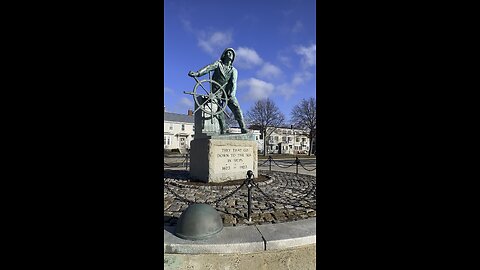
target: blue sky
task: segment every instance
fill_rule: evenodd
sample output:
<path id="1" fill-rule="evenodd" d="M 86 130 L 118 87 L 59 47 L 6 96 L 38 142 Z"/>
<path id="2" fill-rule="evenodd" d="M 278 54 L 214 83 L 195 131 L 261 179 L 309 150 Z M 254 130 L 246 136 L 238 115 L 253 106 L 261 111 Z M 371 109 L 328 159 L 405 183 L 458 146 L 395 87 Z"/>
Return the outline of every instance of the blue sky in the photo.
<path id="1" fill-rule="evenodd" d="M 225 48 L 232 47 L 237 53 L 233 64 L 238 70 L 237 98 L 244 114 L 251 108 L 255 101 L 269 97 L 273 100 L 289 121 L 291 109 L 304 97 L 316 97 L 316 0 L 253 0 L 231 1 L 205 0 L 201 1 L 183 0 L 164 0 L 164 100 L 167 112 L 172 112 L 185 114 L 189 108 L 193 110 L 193 99 L 191 95 L 184 94 L 183 91 L 192 91 L 195 82 L 193 78 L 186 76 L 189 70 L 195 71 L 217 60 Z M 208 74 L 201 78 L 208 78 Z"/>

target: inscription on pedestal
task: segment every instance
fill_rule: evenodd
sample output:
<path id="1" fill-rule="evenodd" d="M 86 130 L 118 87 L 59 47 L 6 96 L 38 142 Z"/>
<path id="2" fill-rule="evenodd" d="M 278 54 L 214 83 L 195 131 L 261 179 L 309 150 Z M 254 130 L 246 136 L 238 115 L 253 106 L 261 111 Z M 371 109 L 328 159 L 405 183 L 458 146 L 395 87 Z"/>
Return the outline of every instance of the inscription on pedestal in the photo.
<path id="1" fill-rule="evenodd" d="M 191 143 L 191 150 L 190 175 L 192 179 L 204 182 L 223 182 L 232 180 L 245 179 L 247 170 L 252 170 L 255 176 L 258 174 L 257 153 L 257 143 L 253 140 L 224 140 L 205 138 L 201 139 L 195 138 Z"/>
<path id="2" fill-rule="evenodd" d="M 213 163 L 215 167 L 215 171 L 218 173 L 224 173 L 237 172 L 244 173 L 248 170 L 252 170 L 254 161 L 253 154 L 253 147 L 231 146 L 214 146 L 213 151 L 215 160 Z"/>

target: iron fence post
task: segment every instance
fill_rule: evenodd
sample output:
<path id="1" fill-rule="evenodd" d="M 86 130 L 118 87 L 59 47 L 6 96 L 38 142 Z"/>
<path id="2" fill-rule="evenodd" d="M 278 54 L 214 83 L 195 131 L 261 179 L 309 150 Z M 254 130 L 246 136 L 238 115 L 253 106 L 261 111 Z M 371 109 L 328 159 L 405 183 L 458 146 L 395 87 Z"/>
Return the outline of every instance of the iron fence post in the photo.
<path id="1" fill-rule="evenodd" d="M 295 161 L 296 165 L 296 175 L 298 175 L 298 166 L 300 162 L 297 156 Z"/>
<path id="2" fill-rule="evenodd" d="M 271 172 L 271 168 L 272 158 L 270 155 L 268 159 L 269 159 L 269 172 Z"/>
<path id="3" fill-rule="evenodd" d="M 251 221 L 251 191 L 253 184 L 252 185 L 253 179 L 253 172 L 250 170 L 248 170 L 247 173 L 247 177 L 246 179 L 248 191 L 248 201 L 247 218 L 250 223 Z"/>

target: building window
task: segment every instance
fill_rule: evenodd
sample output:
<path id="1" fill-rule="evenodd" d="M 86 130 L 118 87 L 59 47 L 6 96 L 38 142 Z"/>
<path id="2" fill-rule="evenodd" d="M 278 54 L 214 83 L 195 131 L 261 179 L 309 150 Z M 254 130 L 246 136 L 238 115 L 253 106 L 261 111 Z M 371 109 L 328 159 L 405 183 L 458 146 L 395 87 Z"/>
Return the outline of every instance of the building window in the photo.
<path id="1" fill-rule="evenodd" d="M 181 130 L 184 131 L 185 131 L 185 125 L 183 123 L 181 126 Z"/>
<path id="2" fill-rule="evenodd" d="M 300 138 L 296 138 L 296 142 L 300 142 Z"/>
<path id="3" fill-rule="evenodd" d="M 166 136 L 164 136 L 164 145 L 166 145 L 167 141 Z"/>
<path id="4" fill-rule="evenodd" d="M 257 135 L 256 138 L 257 142 L 259 139 L 259 137 Z"/>
<path id="5" fill-rule="evenodd" d="M 275 136 L 274 139 L 276 141 L 278 141 L 278 136 Z"/>
<path id="6" fill-rule="evenodd" d="M 173 124 L 170 124 L 169 129 L 172 130 L 173 130 Z"/>

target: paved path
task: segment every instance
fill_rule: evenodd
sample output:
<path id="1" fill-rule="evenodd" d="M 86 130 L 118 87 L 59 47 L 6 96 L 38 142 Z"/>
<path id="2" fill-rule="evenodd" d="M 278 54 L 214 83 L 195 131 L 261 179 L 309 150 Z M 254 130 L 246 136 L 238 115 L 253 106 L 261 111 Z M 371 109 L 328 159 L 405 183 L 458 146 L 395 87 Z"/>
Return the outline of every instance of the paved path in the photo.
<path id="1" fill-rule="evenodd" d="M 311 175 L 297 174 L 289 172 L 259 170 L 259 174 L 269 175 L 270 179 L 264 182 L 259 183 L 258 187 L 252 189 L 252 220 L 256 225 L 278 223 L 306 219 L 316 216 L 316 177 Z M 225 226 L 247 226 L 247 190 L 245 186 L 239 189 L 239 185 L 218 187 L 189 185 L 187 170 L 180 168 L 165 168 L 164 175 L 164 225 L 169 226 L 174 226 L 183 211 L 188 207 L 188 203 L 208 203 L 218 210 Z M 293 165 L 289 170 L 295 170 Z"/>

